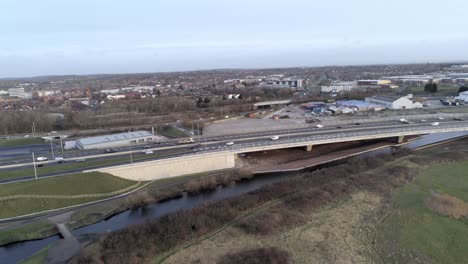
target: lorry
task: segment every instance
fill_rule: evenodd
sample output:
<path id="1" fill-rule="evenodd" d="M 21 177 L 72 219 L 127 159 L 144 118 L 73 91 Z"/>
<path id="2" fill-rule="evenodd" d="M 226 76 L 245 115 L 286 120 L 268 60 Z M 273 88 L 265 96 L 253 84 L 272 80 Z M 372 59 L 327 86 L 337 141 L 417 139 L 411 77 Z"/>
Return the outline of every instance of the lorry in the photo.
<path id="1" fill-rule="evenodd" d="M 192 138 L 186 138 L 188 139 L 184 139 L 178 142 L 178 144 L 187 144 L 194 143 L 194 139 Z"/>

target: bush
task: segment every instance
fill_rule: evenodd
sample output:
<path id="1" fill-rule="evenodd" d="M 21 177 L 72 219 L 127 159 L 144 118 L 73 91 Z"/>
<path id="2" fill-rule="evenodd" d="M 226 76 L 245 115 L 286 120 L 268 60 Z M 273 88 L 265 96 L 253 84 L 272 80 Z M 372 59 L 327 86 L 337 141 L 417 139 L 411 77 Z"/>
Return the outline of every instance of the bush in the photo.
<path id="1" fill-rule="evenodd" d="M 261 264 L 265 263 L 272 264 L 284 264 L 288 263 L 290 258 L 290 254 L 286 251 L 279 249 L 275 247 L 271 247 L 267 248 L 263 248 L 249 249 L 239 251 L 234 253 L 227 254 L 219 259 L 218 264 L 240 264 L 238 263 L 247 264 Z"/>

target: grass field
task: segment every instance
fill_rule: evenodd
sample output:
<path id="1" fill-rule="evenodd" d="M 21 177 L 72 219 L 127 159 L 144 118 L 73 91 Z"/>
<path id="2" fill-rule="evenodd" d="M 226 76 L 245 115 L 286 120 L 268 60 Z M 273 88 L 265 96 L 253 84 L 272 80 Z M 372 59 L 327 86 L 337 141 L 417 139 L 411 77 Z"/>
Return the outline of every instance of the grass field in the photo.
<path id="1" fill-rule="evenodd" d="M 188 135 L 182 131 L 174 127 L 170 126 L 167 126 L 169 127 L 165 127 L 161 132 L 160 130 L 160 134 L 166 137 L 171 138 L 179 138 L 188 137 Z"/>
<path id="2" fill-rule="evenodd" d="M 103 160 L 94 160 L 83 162 L 78 163 L 71 161 L 68 163 L 57 164 L 51 165 L 46 165 L 43 167 L 38 167 L 37 170 L 38 175 L 47 175 L 45 174 L 64 172 L 71 170 L 76 170 L 78 169 L 83 170 L 96 167 L 103 166 L 109 166 L 119 164 L 126 162 L 130 163 L 130 157 L 118 157 L 120 158 L 115 158 Z M 29 176 L 34 176 L 34 171 L 32 167 L 31 168 L 0 172 L 0 179 L 9 179 L 22 177 Z M 161 154 L 156 152 L 157 153 L 145 155 L 135 155 L 134 153 L 133 160 L 135 161 L 144 160 L 164 156 L 169 154 Z M 181 150 L 170 154 L 171 155 L 186 152 Z"/>
<path id="3" fill-rule="evenodd" d="M 46 142 L 41 138 L 21 138 L 19 139 L 14 139 L 8 140 L 4 139 L 0 140 L 0 147 L 22 146 L 26 145 L 43 144 Z"/>
<path id="4" fill-rule="evenodd" d="M 437 263 L 468 263 L 468 220 L 459 220 L 438 214 L 427 207 L 425 202 L 433 193 L 446 194 L 468 202 L 468 162 L 463 162 L 444 165 L 433 165 L 424 170 L 414 181 L 401 189 L 394 198 L 395 207 L 389 217 L 379 226 L 379 242 L 390 261 L 404 263 L 408 261 L 413 262 L 416 255 L 423 263 L 430 258 Z"/>
<path id="5" fill-rule="evenodd" d="M 15 183 L 0 185 L 0 199 L 5 196 L 14 195 L 69 195 L 92 194 L 105 194 L 121 190 L 131 186 L 136 186 L 137 182 L 132 181 L 97 172 L 82 174 L 75 174 L 58 177 Z M 0 201 L 0 218 L 7 218 L 26 214 L 69 206 L 97 200 L 104 199 L 106 195 L 98 197 L 74 198 L 19 198 Z"/>
<path id="6" fill-rule="evenodd" d="M 0 245 L 3 245 L 14 242 L 34 239 L 41 238 L 50 235 L 54 234 L 56 231 L 55 227 L 53 223 L 46 220 L 36 222 L 18 227 L 18 228 L 11 229 L 0 232 Z"/>
<path id="7" fill-rule="evenodd" d="M 95 172 L 90 173 L 74 174 L 59 177 L 55 177 L 43 179 L 0 185 L 0 198 L 4 196 L 21 194 L 68 195 L 72 195 L 90 193 L 107 193 L 122 189 L 135 184 L 136 182 L 124 179 L 103 173 Z"/>

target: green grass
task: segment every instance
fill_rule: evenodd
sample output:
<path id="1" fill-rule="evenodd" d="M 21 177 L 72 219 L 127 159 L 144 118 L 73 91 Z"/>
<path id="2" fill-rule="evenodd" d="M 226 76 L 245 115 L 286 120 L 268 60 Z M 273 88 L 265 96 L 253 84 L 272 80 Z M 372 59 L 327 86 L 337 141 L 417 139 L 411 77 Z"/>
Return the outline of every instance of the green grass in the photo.
<path id="1" fill-rule="evenodd" d="M 45 263 L 46 258 L 48 253 L 48 251 L 52 246 L 53 244 L 50 245 L 42 249 L 29 258 L 18 263 L 23 264 L 41 264 Z"/>
<path id="2" fill-rule="evenodd" d="M 52 173 L 66 172 L 66 171 L 79 169 L 84 170 L 88 168 L 92 168 L 102 166 L 109 166 L 119 164 L 126 162 L 130 163 L 130 159 L 128 155 L 128 157 L 112 158 L 113 159 L 99 160 L 89 161 L 77 163 L 73 161 L 69 161 L 69 163 L 56 164 L 52 165 L 47 165 L 47 164 L 43 167 L 38 167 L 37 170 L 38 175 L 44 175 Z M 22 177 L 29 176 L 34 176 L 34 171 L 32 167 L 31 168 L 0 172 L 0 179 L 9 179 Z M 172 155 L 186 152 L 184 149 L 170 154 L 163 154 L 157 153 L 145 155 L 134 155 L 132 160 L 137 161 L 144 160 L 168 155 Z"/>
<path id="3" fill-rule="evenodd" d="M 169 127 L 166 127 L 159 133 L 166 137 L 171 138 L 179 138 L 188 137 L 188 135 L 184 132 L 177 128 L 172 126 L 167 126 Z"/>
<path id="4" fill-rule="evenodd" d="M 79 194 L 108 193 L 128 187 L 136 183 L 135 181 L 128 180 L 113 176 L 112 175 L 98 172 L 92 172 L 88 173 L 72 174 L 59 177 L 55 177 L 8 184 L 0 185 L 0 197 L 4 196 L 20 194 L 30 194 L 75 195 Z"/>
<path id="5" fill-rule="evenodd" d="M 445 165 L 434 165 L 427 168 L 411 183 L 402 188 L 394 198 L 395 208 L 390 215 L 379 228 L 378 237 L 384 248 L 390 248 L 394 252 L 396 247 L 402 252 L 411 252 L 429 257 L 437 263 L 468 263 L 468 220 L 458 220 L 437 214 L 426 207 L 425 200 L 430 196 L 432 191 L 453 196 L 468 202 L 468 162 Z M 404 262 L 408 260 L 402 257 L 394 261 Z"/>
<path id="6" fill-rule="evenodd" d="M 41 238 L 57 233 L 57 232 L 53 223 L 46 220 L 41 220 L 43 221 L 36 222 L 29 224 L 21 226 L 17 228 L 0 231 L 0 245 L 8 244 L 13 242 L 29 240 Z"/>
<path id="7" fill-rule="evenodd" d="M 45 143 L 44 139 L 40 138 L 23 138 L 19 139 L 13 139 L 9 140 L 5 139 L 0 140 L 0 147 L 22 146 L 26 145 L 43 144 Z"/>
<path id="8" fill-rule="evenodd" d="M 30 181 L 0 185 L 0 197 L 4 196 L 21 194 L 54 195 L 104 194 L 120 190 L 136 184 L 136 182 L 112 176 L 104 173 L 93 172 L 91 173 L 66 175 L 66 176 L 42 179 Z M 91 197 L 89 198 L 61 199 L 49 198 L 23 198 L 0 201 L 0 218 L 6 218 L 59 208 L 70 206 L 102 199 L 105 197 Z"/>

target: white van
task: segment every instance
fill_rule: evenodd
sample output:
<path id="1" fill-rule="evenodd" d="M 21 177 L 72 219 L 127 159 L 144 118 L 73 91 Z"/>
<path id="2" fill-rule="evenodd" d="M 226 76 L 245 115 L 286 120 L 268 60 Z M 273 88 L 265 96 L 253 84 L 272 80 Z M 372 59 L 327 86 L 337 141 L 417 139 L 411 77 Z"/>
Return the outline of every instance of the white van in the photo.
<path id="1" fill-rule="evenodd" d="M 279 139 L 279 136 L 274 136 L 270 138 L 270 139 L 274 141 Z"/>
<path id="2" fill-rule="evenodd" d="M 231 146 L 234 145 L 234 142 L 227 142 L 226 144 L 227 146 Z"/>

